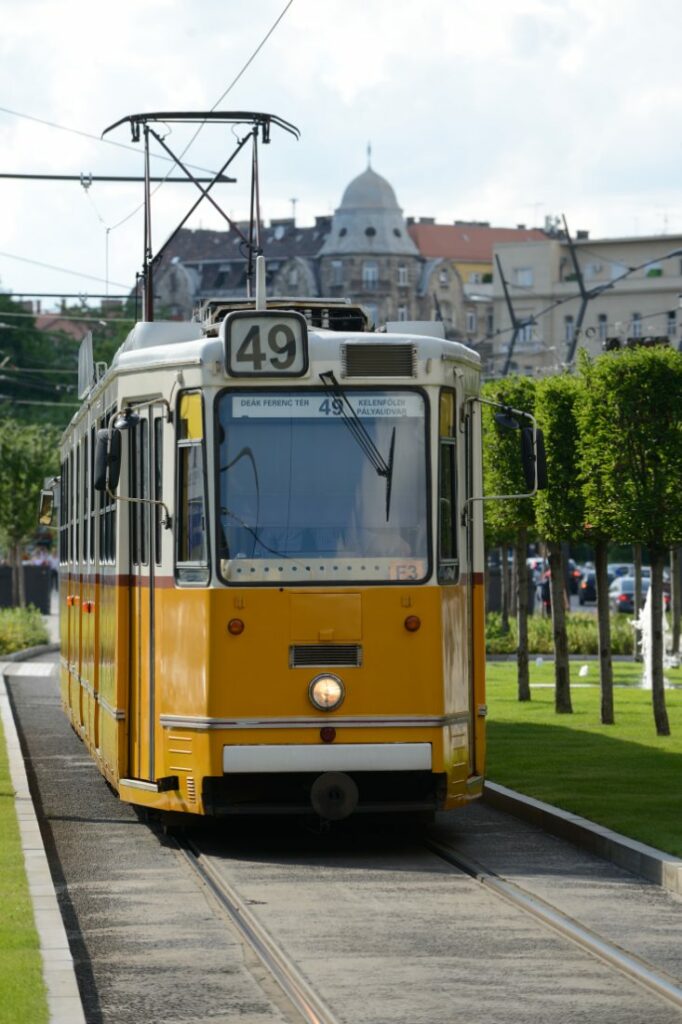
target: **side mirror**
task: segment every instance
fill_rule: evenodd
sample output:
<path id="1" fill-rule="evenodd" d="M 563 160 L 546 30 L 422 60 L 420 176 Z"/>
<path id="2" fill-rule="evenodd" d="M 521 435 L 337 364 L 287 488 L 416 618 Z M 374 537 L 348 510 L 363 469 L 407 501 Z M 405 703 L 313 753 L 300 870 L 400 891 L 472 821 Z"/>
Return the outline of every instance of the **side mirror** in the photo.
<path id="1" fill-rule="evenodd" d="M 537 489 L 542 490 L 548 487 L 546 457 L 543 432 L 539 429 L 534 432 L 532 427 L 526 427 L 521 430 L 521 456 L 525 482 L 528 491 L 534 491 L 536 483 L 536 468 L 537 470 Z"/>
<path id="2" fill-rule="evenodd" d="M 45 526 L 52 526 L 53 524 L 55 505 L 53 490 L 42 490 L 40 494 L 39 513 L 39 524 Z"/>
<path id="3" fill-rule="evenodd" d="M 119 430 L 113 429 L 110 433 L 106 428 L 97 432 L 97 442 L 95 452 L 93 486 L 96 491 L 115 491 L 119 483 L 121 464 L 121 435 Z"/>

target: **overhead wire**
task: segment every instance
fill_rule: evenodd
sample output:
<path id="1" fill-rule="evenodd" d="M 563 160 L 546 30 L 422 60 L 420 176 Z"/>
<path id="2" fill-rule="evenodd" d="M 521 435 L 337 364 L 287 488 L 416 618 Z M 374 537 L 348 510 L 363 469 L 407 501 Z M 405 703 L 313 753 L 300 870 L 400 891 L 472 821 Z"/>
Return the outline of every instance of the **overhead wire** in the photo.
<path id="1" fill-rule="evenodd" d="M 0 256 L 11 259 L 67 274 L 100 282 L 106 284 L 113 284 L 121 288 L 129 289 L 129 285 L 114 281 L 107 282 L 104 278 L 82 272 L 76 271 L 20 256 L 3 251 L 0 251 Z"/>

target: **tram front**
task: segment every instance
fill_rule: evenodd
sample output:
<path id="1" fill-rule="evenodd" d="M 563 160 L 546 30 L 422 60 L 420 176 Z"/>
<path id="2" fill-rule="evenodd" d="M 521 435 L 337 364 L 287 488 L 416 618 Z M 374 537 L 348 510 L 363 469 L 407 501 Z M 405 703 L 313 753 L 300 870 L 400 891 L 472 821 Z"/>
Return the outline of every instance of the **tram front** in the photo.
<path id="1" fill-rule="evenodd" d="M 461 803 L 480 792 L 482 748 L 482 666 L 475 667 L 475 630 L 482 628 L 482 600 L 474 601 L 473 549 L 470 570 L 460 572 L 460 552 L 474 544 L 476 532 L 462 522 L 459 479 L 472 481 L 472 444 L 458 441 L 458 410 L 464 408 L 464 374 L 453 369 L 464 358 L 472 388 L 478 384 L 476 358 L 460 345 L 436 339 L 357 335 L 307 331 L 295 315 L 253 314 L 225 326 L 227 383 L 215 396 L 213 422 L 215 587 L 211 592 L 205 703 L 195 721 L 166 714 L 166 727 L 201 730 L 209 767 L 200 792 L 204 811 L 215 814 L 252 810 L 301 812 L 313 808 L 324 818 L 341 818 L 354 811 L 429 811 Z"/>

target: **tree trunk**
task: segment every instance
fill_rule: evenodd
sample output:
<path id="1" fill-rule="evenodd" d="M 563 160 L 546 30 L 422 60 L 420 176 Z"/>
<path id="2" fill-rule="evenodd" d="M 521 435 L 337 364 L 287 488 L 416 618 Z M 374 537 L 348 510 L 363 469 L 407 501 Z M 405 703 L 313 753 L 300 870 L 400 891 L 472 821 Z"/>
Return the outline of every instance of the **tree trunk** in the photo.
<path id="1" fill-rule="evenodd" d="M 20 544 L 12 544 L 10 548 L 10 556 L 12 568 L 12 605 L 15 607 L 26 607 L 25 579 L 22 558 L 22 548 Z"/>
<path id="2" fill-rule="evenodd" d="M 561 544 L 551 542 L 548 546 L 551 575 L 551 605 L 555 659 L 555 709 L 557 713 L 572 713 L 570 689 L 570 674 L 565 612 L 566 598 L 564 568 Z"/>
<path id="3" fill-rule="evenodd" d="M 634 594 L 634 622 L 639 621 L 643 605 L 642 598 L 642 557 L 640 544 L 634 544 L 633 549 L 635 581 Z M 635 627 L 634 661 L 642 661 L 641 648 L 641 630 Z"/>
<path id="4" fill-rule="evenodd" d="M 519 577 L 520 567 L 518 546 L 515 542 L 511 574 L 510 599 L 510 614 L 512 618 L 517 618 L 519 609 L 518 603 L 519 585 Z M 525 566 L 525 560 L 526 556 L 524 551 L 521 559 Z"/>
<path id="5" fill-rule="evenodd" d="M 507 546 L 503 545 L 500 549 L 500 571 L 501 593 L 501 629 L 503 633 L 509 632 L 510 577 L 507 553 Z"/>
<path id="6" fill-rule="evenodd" d="M 599 663 L 600 667 L 601 713 L 601 724 L 614 724 L 613 677 L 610 629 L 610 612 L 608 598 L 609 583 L 607 570 L 608 552 L 607 540 L 597 540 L 595 544 L 595 569 L 597 600 Z"/>
<path id="7" fill-rule="evenodd" d="M 680 555 L 681 550 L 678 546 L 671 549 L 671 597 L 672 619 L 672 653 L 675 657 L 679 654 L 680 636 L 680 625 L 682 614 L 681 600 L 682 598 L 682 583 L 680 577 L 681 560 Z"/>
<path id="8" fill-rule="evenodd" d="M 663 600 L 662 579 L 664 560 L 664 552 L 660 550 L 651 550 L 651 599 L 652 633 L 651 641 L 652 649 L 652 693 L 654 717 L 657 734 L 664 736 L 671 735 L 665 701 L 663 660 L 664 656 L 663 626 L 662 622 L 663 608 Z"/>
<path id="9" fill-rule="evenodd" d="M 527 542 L 527 530 L 524 526 L 517 531 L 515 550 L 515 561 L 517 568 L 518 645 L 517 652 L 518 701 L 527 701 L 531 699 L 529 679 L 528 624 L 528 569 L 526 560 Z"/>

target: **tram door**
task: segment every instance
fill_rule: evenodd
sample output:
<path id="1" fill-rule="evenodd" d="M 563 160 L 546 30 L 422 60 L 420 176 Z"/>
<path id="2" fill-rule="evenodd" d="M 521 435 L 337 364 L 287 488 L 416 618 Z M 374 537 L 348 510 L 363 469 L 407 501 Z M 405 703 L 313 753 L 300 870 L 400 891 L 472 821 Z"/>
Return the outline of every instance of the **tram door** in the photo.
<path id="1" fill-rule="evenodd" d="M 129 746 L 129 777 L 150 781 L 154 779 L 155 733 L 155 575 L 160 565 L 161 545 L 161 518 L 158 506 L 151 504 L 150 499 L 160 500 L 163 409 L 151 406 L 141 410 L 139 422 L 130 430 L 129 493 L 132 500 L 129 504 L 130 594 Z"/>
<path id="2" fill-rule="evenodd" d="M 482 673 L 485 661 L 484 621 L 484 583 L 476 558 L 481 556 L 476 546 L 481 542 L 476 525 L 476 517 L 479 513 L 480 503 L 468 501 L 469 512 L 466 518 L 464 565 L 468 583 L 467 614 L 468 662 L 470 719 L 469 772 L 475 774 L 477 761 L 477 731 L 479 722 L 476 691 L 477 673 Z M 467 402 L 468 409 L 464 419 L 464 456 L 465 462 L 463 499 L 470 499 L 481 493 L 482 485 L 477 457 L 480 427 L 480 406 L 475 402 Z"/>

